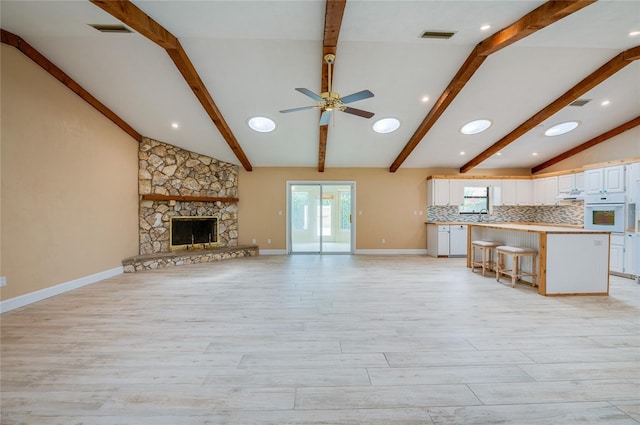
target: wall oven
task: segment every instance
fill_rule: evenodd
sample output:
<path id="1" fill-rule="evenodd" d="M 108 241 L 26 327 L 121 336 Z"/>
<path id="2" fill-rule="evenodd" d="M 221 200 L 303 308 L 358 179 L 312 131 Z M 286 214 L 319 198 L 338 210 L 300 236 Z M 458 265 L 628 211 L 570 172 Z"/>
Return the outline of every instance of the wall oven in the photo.
<path id="1" fill-rule="evenodd" d="M 584 228 L 591 230 L 601 230 L 621 233 L 625 231 L 625 222 L 624 218 L 625 202 L 625 194 L 611 194 L 609 195 L 590 195 L 585 198 L 585 207 Z"/>

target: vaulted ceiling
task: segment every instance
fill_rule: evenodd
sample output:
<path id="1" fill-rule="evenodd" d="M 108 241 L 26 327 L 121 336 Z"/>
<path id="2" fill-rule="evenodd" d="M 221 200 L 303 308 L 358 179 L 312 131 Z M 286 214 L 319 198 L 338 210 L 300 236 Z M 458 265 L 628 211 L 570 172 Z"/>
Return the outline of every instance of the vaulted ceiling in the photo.
<path id="1" fill-rule="evenodd" d="M 640 29 L 640 1 L 450 1 L 355 0 L 153 1 L 1 1 L 1 28 L 25 41 L 139 134 L 252 169 L 258 167 L 384 167 L 394 171 L 400 168 L 454 167 L 466 171 L 473 168 L 532 167 L 537 171 L 565 152 L 573 152 L 640 123 L 640 35 L 629 34 Z M 317 109 L 284 114 L 278 111 L 316 103 L 293 88 L 305 87 L 318 94 L 326 90 L 328 78 L 323 58 L 326 52 L 336 53 L 332 89 L 344 96 L 367 88 L 376 96 L 349 105 L 376 113 L 371 119 L 335 111 L 329 125 L 320 127 Z M 256 133 L 247 126 L 248 118 L 263 115 L 276 121 L 275 132 Z M 573 119 L 582 123 L 576 130 L 561 136 L 547 137 L 542 133 L 553 125 Z M 376 119 L 396 117 L 402 125 L 394 133 L 378 134 L 371 129 Z M 459 131 L 466 122 L 482 118 L 493 121 L 488 131 L 466 136 Z M 132 33 L 101 33 L 90 24 L 124 24 Z M 455 33 L 450 39 L 421 39 L 423 31 L 447 31 Z M 585 106 L 569 106 L 575 99 L 589 99 Z"/>

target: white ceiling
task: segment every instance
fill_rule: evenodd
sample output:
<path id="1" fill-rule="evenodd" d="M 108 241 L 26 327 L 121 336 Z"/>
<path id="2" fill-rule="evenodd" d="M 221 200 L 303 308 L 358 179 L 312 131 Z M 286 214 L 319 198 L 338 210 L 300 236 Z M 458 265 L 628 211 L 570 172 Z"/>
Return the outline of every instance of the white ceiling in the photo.
<path id="1" fill-rule="evenodd" d="M 278 166 L 318 167 L 318 111 L 312 110 L 280 115 L 279 110 L 315 104 L 311 99 L 293 90 L 301 86 L 320 93 L 325 0 L 133 1 L 136 5 L 179 39 L 253 167 Z M 376 96 L 351 105 L 377 114 L 370 120 L 338 112 L 329 126 L 325 167 L 389 167 L 477 43 L 544 3 L 540 1 L 451 1 L 348 0 L 338 43 L 333 86 L 342 96 L 368 88 Z M 460 167 L 623 50 L 640 45 L 640 36 L 630 38 L 629 31 L 640 30 L 640 1 L 600 1 L 490 56 L 401 167 Z M 229 162 L 240 164 L 164 50 L 139 34 L 103 34 L 87 24 L 112 24 L 120 22 L 88 1 L 0 1 L 1 27 L 23 38 L 143 135 Z M 591 102 L 582 108 L 567 107 L 493 157 L 479 167 L 532 167 L 640 115 L 640 64 L 638 60 L 585 95 Z M 260 114 L 276 120 L 277 128 L 273 133 L 255 133 L 246 126 L 247 118 Z M 466 137 L 458 131 L 465 122 L 484 117 L 494 121 L 488 132 Z M 544 129 L 569 119 L 583 122 L 575 132 L 552 138 L 542 136 Z M 375 119 L 394 116 L 402 122 L 399 130 L 388 135 L 375 134 L 371 127 Z M 455 31 L 450 40 L 425 40 L 418 37 L 425 30 Z M 485 23 L 493 26 L 487 33 L 479 29 Z M 178 131 L 171 128 L 172 121 L 180 124 Z M 606 98 L 612 104 L 600 106 Z"/>

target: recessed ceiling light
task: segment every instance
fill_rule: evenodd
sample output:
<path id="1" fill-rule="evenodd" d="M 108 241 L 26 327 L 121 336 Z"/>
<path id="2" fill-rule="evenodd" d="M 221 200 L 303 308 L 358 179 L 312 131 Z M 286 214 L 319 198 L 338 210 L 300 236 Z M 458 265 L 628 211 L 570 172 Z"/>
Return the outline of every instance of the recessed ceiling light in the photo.
<path id="1" fill-rule="evenodd" d="M 179 128 L 179 124 L 177 122 L 173 122 L 172 124 L 171 122 L 171 126 L 173 129 L 177 129 Z"/>
<path id="2" fill-rule="evenodd" d="M 601 103 L 602 106 L 606 106 L 610 104 L 611 103 L 610 100 L 606 100 Z"/>
<path id="3" fill-rule="evenodd" d="M 539 154 L 537 152 L 533 152 L 532 154 L 533 156 L 537 156 Z"/>
<path id="4" fill-rule="evenodd" d="M 422 96 L 422 102 L 424 102 L 425 103 L 429 101 L 429 97 L 428 96 L 424 96 L 423 98 Z"/>
<path id="5" fill-rule="evenodd" d="M 275 129 L 276 125 L 274 121 L 266 117 L 257 116 L 249 119 L 247 122 L 250 128 L 257 132 L 270 132 Z"/>
<path id="6" fill-rule="evenodd" d="M 395 118 L 384 118 L 377 121 L 373 124 L 373 129 L 375 132 L 383 134 L 390 133 L 398 129 L 400 125 L 400 121 Z"/>
<path id="7" fill-rule="evenodd" d="M 570 121 L 557 124 L 551 127 L 544 132 L 545 136 L 551 137 L 560 135 L 568 133 L 576 128 L 580 125 L 580 121 Z"/>
<path id="8" fill-rule="evenodd" d="M 632 31 L 627 35 L 634 37 L 632 36 L 636 36 L 640 35 L 640 31 Z"/>
<path id="9" fill-rule="evenodd" d="M 497 156 L 501 156 L 502 154 L 502 152 L 497 152 L 496 154 Z"/>
<path id="10" fill-rule="evenodd" d="M 491 126 L 492 122 L 486 119 L 478 119 L 480 120 L 475 120 L 468 123 L 463 126 L 460 130 L 463 134 L 470 135 L 476 134 L 486 130 Z"/>
<path id="11" fill-rule="evenodd" d="M 465 155 L 465 152 L 464 151 L 460 151 L 459 155 L 460 154 L 461 155 Z"/>
<path id="12" fill-rule="evenodd" d="M 479 28 L 483 31 L 489 30 L 491 27 L 491 25 L 487 25 L 489 24 L 485 25 L 484 25 Z"/>

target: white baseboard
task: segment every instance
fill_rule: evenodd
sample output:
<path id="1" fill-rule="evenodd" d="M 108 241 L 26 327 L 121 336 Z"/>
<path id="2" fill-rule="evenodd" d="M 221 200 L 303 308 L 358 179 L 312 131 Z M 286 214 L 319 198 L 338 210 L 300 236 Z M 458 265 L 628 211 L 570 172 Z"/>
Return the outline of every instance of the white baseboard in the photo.
<path id="1" fill-rule="evenodd" d="M 79 288 L 123 273 L 124 269 L 120 266 L 112 269 L 97 273 L 40 290 L 13 298 L 0 302 L 0 313 L 4 313 L 11 310 L 37 302 L 53 296 Z"/>
<path id="2" fill-rule="evenodd" d="M 354 254 L 375 255 L 426 255 L 428 250 L 424 249 L 356 249 Z"/>
<path id="3" fill-rule="evenodd" d="M 354 254 L 373 255 L 426 255 L 428 250 L 424 249 L 356 249 Z M 260 249 L 259 252 L 260 255 L 287 255 L 287 250 L 264 250 Z"/>
<path id="4" fill-rule="evenodd" d="M 259 255 L 287 255 L 287 251 L 285 250 L 278 249 L 268 250 L 259 249 Z"/>

